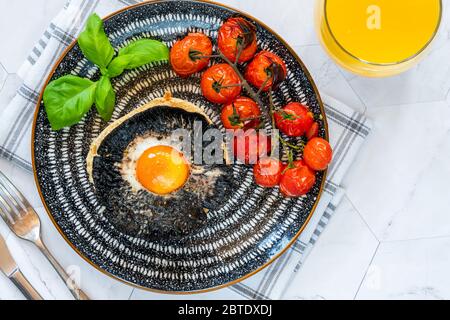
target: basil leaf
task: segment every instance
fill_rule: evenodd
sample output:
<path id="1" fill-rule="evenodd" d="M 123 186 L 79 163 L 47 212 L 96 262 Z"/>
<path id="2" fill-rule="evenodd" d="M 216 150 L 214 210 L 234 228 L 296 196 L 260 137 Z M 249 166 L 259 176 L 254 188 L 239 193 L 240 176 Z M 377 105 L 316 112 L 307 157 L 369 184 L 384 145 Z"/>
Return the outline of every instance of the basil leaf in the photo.
<path id="1" fill-rule="evenodd" d="M 116 94 L 112 86 L 110 79 L 106 76 L 102 76 L 97 85 L 95 102 L 97 111 L 100 115 L 104 121 L 108 122 L 111 118 L 114 110 L 116 98 Z"/>
<path id="2" fill-rule="evenodd" d="M 90 80 L 71 75 L 67 75 L 49 83 L 44 92 L 43 99 L 46 112 L 53 130 L 57 131 L 65 127 L 71 126 L 79 122 L 91 108 L 95 100 L 96 84 Z"/>
<path id="3" fill-rule="evenodd" d="M 92 62 L 99 66 L 103 74 L 105 72 L 107 67 L 111 61 L 115 53 L 113 48 L 109 40 L 104 31 L 103 22 L 100 17 L 96 14 L 92 14 L 88 19 L 86 27 L 84 31 L 79 35 L 78 43 L 84 55 Z"/>
<path id="4" fill-rule="evenodd" d="M 111 63 L 108 67 L 108 75 L 111 77 L 116 77 L 123 73 L 126 70 L 133 69 L 157 61 L 165 61 L 169 59 L 169 50 L 167 46 L 160 41 L 148 39 L 141 39 L 130 44 L 120 50 L 118 55 Z"/>

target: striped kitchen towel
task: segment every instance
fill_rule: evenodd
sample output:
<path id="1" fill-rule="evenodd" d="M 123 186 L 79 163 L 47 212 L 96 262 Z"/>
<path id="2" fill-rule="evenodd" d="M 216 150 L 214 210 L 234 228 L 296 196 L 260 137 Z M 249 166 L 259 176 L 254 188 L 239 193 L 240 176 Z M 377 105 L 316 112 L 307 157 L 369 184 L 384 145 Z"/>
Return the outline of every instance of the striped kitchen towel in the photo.
<path id="1" fill-rule="evenodd" d="M 325 190 L 318 207 L 308 225 L 296 243 L 280 258 L 263 271 L 244 281 L 231 287 L 223 289 L 220 293 L 209 296 L 227 299 L 245 298 L 250 299 L 277 299 L 283 297 L 283 293 L 288 285 L 301 286 L 295 280 L 295 276 L 337 207 L 343 195 L 343 191 L 340 187 L 342 180 L 355 158 L 371 129 L 370 121 L 363 116 L 347 106 L 329 97 L 324 97 L 326 112 L 328 117 L 331 141 L 334 151 L 334 159 L 330 168 Z M 97 12 L 100 16 L 104 16 L 125 6 L 139 2 L 131 0 L 71 0 L 52 22 L 21 68 L 19 74 L 24 82 L 9 105 L 0 110 L 0 155 L 26 170 L 31 170 L 30 140 L 32 123 L 35 107 L 47 75 L 63 51 L 77 36 L 83 27 L 88 16 L 93 12 Z M 206 293 L 202 298 L 209 298 Z M 172 296 L 163 296 L 167 299 Z"/>

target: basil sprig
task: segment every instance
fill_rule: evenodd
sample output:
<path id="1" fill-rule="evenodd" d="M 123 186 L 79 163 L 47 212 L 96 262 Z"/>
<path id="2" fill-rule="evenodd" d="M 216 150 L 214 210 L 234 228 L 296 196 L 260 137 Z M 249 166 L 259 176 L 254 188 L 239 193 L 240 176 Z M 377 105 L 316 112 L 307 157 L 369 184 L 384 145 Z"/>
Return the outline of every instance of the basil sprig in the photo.
<path id="1" fill-rule="evenodd" d="M 67 75 L 49 83 L 49 84 L 44 92 L 43 98 L 48 118 L 54 130 L 59 130 L 67 126 L 71 126 L 79 122 L 90 109 L 95 100 L 96 92 L 96 84 L 90 80 L 70 75 Z"/>
<path id="2" fill-rule="evenodd" d="M 108 38 L 105 33 L 103 23 L 99 16 L 94 13 L 88 20 L 84 31 L 80 35 L 78 39 L 78 44 L 81 50 L 88 60 L 99 66 L 103 74 L 107 67 L 113 58 L 115 53 L 113 48 Z"/>
<path id="3" fill-rule="evenodd" d="M 52 129 L 56 131 L 77 124 L 90 110 L 94 103 L 99 114 L 104 121 L 109 121 L 112 116 L 116 100 L 116 94 L 111 83 L 111 78 L 119 76 L 126 70 L 134 69 L 153 62 L 169 60 L 169 50 L 166 45 L 159 41 L 148 39 L 136 40 L 120 50 L 116 58 L 114 50 L 105 32 L 102 20 L 96 13 L 89 17 L 85 29 L 79 36 L 78 45 L 87 59 L 98 66 L 102 75 L 98 81 L 94 82 L 88 79 L 72 75 L 67 75 L 50 82 L 45 89 L 43 97 L 46 112 Z"/>
<path id="4" fill-rule="evenodd" d="M 98 82 L 97 87 L 95 101 L 96 108 L 98 112 L 104 121 L 109 121 L 111 118 L 114 110 L 116 98 L 116 94 L 113 88 L 109 77 L 103 75 Z"/>
<path id="5" fill-rule="evenodd" d="M 167 46 L 160 42 L 155 40 L 146 39 L 142 39 L 136 41 L 121 49 L 118 55 L 110 64 L 107 69 L 107 74 L 111 77 L 115 77 L 121 74 L 126 70 L 137 68 L 148 63 L 148 57 L 151 56 L 158 60 L 164 57 L 168 59 L 169 53 Z"/>

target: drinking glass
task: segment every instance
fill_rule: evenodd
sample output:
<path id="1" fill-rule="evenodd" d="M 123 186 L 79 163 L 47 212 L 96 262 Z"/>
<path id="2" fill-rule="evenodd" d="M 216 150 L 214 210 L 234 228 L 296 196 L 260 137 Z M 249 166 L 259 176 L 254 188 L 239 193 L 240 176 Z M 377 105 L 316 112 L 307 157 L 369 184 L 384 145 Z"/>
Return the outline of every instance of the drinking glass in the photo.
<path id="1" fill-rule="evenodd" d="M 442 0 L 316 0 L 316 27 L 321 43 L 331 57 L 342 67 L 356 74 L 371 77 L 383 77 L 395 75 L 407 70 L 419 62 L 426 54 L 438 31 L 442 16 Z"/>

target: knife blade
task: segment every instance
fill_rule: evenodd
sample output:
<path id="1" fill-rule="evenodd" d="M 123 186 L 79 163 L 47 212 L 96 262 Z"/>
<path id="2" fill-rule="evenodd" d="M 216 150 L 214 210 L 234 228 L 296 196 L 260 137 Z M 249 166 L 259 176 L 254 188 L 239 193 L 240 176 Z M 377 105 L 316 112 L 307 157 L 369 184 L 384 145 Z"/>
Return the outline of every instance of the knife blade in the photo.
<path id="1" fill-rule="evenodd" d="M 15 273 L 18 271 L 18 266 L 11 254 L 9 250 L 3 237 L 0 234 L 0 270 L 9 278 Z"/>
<path id="2" fill-rule="evenodd" d="M 0 269 L 16 286 L 23 294 L 27 299 L 32 300 L 42 300 L 42 298 L 38 292 L 34 288 L 24 275 L 23 275 L 14 259 L 11 254 L 9 250 L 3 237 L 0 234 Z"/>

